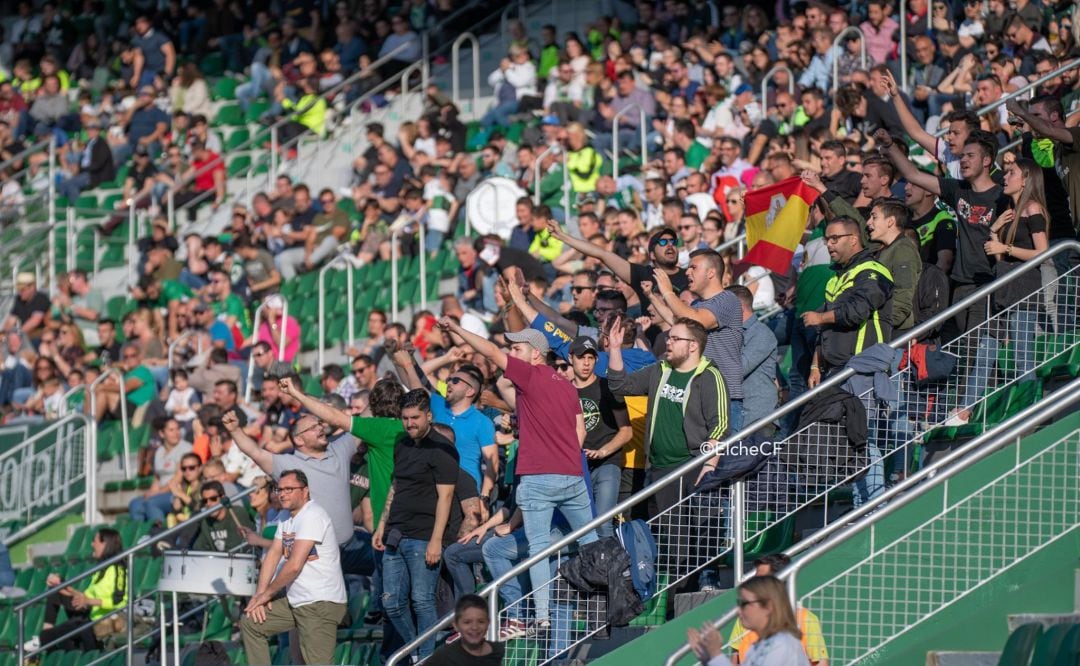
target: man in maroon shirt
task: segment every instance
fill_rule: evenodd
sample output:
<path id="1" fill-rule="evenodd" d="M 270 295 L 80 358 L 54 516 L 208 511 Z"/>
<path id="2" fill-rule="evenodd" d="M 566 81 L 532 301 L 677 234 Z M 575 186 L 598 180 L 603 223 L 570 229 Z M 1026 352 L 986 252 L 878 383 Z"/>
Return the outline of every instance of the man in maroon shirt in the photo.
<path id="1" fill-rule="evenodd" d="M 577 391 L 572 384 L 545 363 L 549 347 L 547 339 L 540 331 L 529 329 L 504 334 L 511 348 L 507 353 L 489 341 L 463 329 L 449 317 L 443 317 L 440 326 L 464 339 L 466 343 L 495 363 L 515 386 L 514 406 L 518 418 L 519 440 L 516 469 L 519 480 L 516 499 L 522 514 L 530 557 L 550 546 L 551 519 L 556 508 L 565 517 L 572 530 L 577 530 L 593 518 L 588 491 L 584 482 L 582 448 L 585 439 L 586 429 Z M 550 628 L 548 584 L 554 576 L 550 562 L 545 560 L 530 567 L 536 628 L 541 631 Z M 597 540 L 594 530 L 578 539 L 579 546 Z M 513 284 L 510 289 L 521 289 Z"/>

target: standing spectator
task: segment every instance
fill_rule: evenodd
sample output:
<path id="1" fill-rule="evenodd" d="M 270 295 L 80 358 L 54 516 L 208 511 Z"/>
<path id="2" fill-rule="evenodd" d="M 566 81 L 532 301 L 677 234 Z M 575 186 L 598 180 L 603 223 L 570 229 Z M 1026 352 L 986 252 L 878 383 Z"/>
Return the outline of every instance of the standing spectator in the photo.
<path id="1" fill-rule="evenodd" d="M 174 205 L 177 210 L 186 207 L 189 223 L 196 220 L 197 205 L 210 200 L 213 210 L 217 210 L 225 201 L 226 191 L 226 172 L 224 162 L 220 156 L 210 150 L 205 143 L 196 140 L 191 145 L 193 160 L 189 169 L 183 174 L 182 181 L 176 184 L 178 191 L 174 195 Z M 179 190 L 181 184 L 194 184 L 190 189 Z"/>
<path id="2" fill-rule="evenodd" d="M 415 390 L 406 394 L 401 400 L 401 419 L 407 437 L 399 439 L 394 454 L 393 480 L 383 514 L 371 542 L 375 549 L 383 552 L 383 608 L 404 642 L 408 642 L 435 624 L 438 619 L 435 603 L 435 595 L 443 549 L 457 536 L 449 527 L 458 473 L 458 456 L 452 443 L 433 429 L 429 398 L 424 390 Z M 418 655 L 423 658 L 431 655 L 435 645 L 433 637 L 418 648 Z"/>
<path id="3" fill-rule="evenodd" d="M 517 492 L 517 502 L 522 512 L 530 556 L 541 552 L 549 546 L 552 514 L 557 509 L 575 531 L 588 522 L 592 516 L 588 492 L 584 482 L 581 450 L 585 440 L 586 430 L 579 400 L 573 386 L 544 363 L 549 347 L 546 337 L 532 328 L 504 335 L 510 345 L 510 353 L 505 352 L 489 341 L 467 331 L 445 316 L 439 324 L 442 328 L 462 338 L 467 344 L 494 363 L 515 386 L 519 431 L 519 446 L 515 472 L 521 477 Z M 539 630 L 550 628 L 548 584 L 553 576 L 550 563 L 542 560 L 530 568 L 536 625 Z M 590 531 L 578 540 L 580 546 L 596 540 L 596 533 Z M 520 292 L 521 286 L 511 280 L 510 289 Z"/>
<path id="4" fill-rule="evenodd" d="M 908 207 L 900 200 L 885 198 L 874 200 L 866 226 L 871 240 L 881 244 L 881 248 L 877 254 L 878 261 L 890 271 L 893 282 L 891 325 L 893 331 L 892 338 L 898 337 L 915 326 L 915 310 L 914 305 L 915 293 L 922 267 L 922 261 L 917 246 L 904 234 L 909 218 Z"/>
<path id="5" fill-rule="evenodd" d="M 261 666 L 271 664 L 267 638 L 296 628 L 304 661 L 310 664 L 331 664 L 336 644 L 336 628 L 347 613 L 347 595 L 340 558 L 336 548 L 334 524 L 326 510 L 312 500 L 307 476 L 299 469 L 281 471 L 277 489 L 281 505 L 291 513 L 276 529 L 273 543 L 263 561 L 257 590 L 245 609 L 240 628 L 248 663 Z M 271 603 L 284 589 L 285 599 Z"/>
<path id="6" fill-rule="evenodd" d="M 129 83 L 133 89 L 155 84 L 155 80 L 159 77 L 164 81 L 170 80 L 175 72 L 177 59 L 175 47 L 166 35 L 155 30 L 152 20 L 146 15 L 139 15 L 134 22 L 136 35 L 131 42 L 138 50 L 142 58 L 136 58 L 133 74 Z"/>
<path id="7" fill-rule="evenodd" d="M 736 285 L 725 289 L 738 298 L 743 316 L 743 341 L 741 357 L 743 369 L 744 409 L 744 425 L 755 423 L 775 410 L 777 403 L 777 341 L 776 336 L 769 327 L 758 319 L 753 308 L 754 296 L 746 286 Z"/>

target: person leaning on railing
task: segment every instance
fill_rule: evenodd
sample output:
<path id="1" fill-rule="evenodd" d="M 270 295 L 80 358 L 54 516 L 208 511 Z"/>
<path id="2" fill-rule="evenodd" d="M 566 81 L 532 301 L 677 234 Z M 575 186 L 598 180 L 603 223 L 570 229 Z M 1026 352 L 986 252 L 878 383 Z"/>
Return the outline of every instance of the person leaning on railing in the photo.
<path id="1" fill-rule="evenodd" d="M 115 615 L 106 620 L 100 620 L 112 611 L 127 605 L 128 599 L 126 566 L 117 563 L 103 569 L 91 577 L 89 587 L 81 592 L 71 587 L 59 588 L 47 601 L 42 632 L 25 643 L 23 648 L 29 653 L 81 627 L 80 631 L 52 646 L 48 649 L 85 651 L 98 649 L 100 640 L 108 637 L 123 618 L 123 614 Z M 94 560 L 101 562 L 116 556 L 123 548 L 119 532 L 110 528 L 101 528 L 94 537 L 91 544 Z M 55 588 L 62 582 L 59 574 L 51 573 L 47 578 L 47 585 Z M 66 611 L 67 621 L 55 625 L 61 607 Z"/>

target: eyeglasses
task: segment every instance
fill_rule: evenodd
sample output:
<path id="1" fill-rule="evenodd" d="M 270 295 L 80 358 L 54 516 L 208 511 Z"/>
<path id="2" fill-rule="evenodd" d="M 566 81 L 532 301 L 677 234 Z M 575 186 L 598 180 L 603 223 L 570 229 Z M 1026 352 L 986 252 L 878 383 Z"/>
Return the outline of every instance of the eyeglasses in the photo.
<path id="1" fill-rule="evenodd" d="M 695 342 L 695 339 L 684 337 L 671 336 L 669 335 L 668 339 L 676 341 Z"/>
<path id="2" fill-rule="evenodd" d="M 473 385 L 469 381 L 460 377 L 454 376 L 447 380 L 449 384 L 457 385 L 458 384 L 464 384 L 471 387 Z"/>
<path id="3" fill-rule="evenodd" d="M 846 237 L 855 236 L 851 233 L 846 233 L 848 234 L 843 234 L 827 236 L 824 237 L 824 241 L 828 244 L 836 244 L 842 239 Z"/>
<path id="4" fill-rule="evenodd" d="M 695 228 L 696 225 L 681 225 L 677 228 L 680 230 L 688 230 L 694 228 Z"/>
<path id="5" fill-rule="evenodd" d="M 667 238 L 663 238 L 656 241 L 656 245 L 661 247 L 665 247 L 669 245 L 676 245 L 677 243 L 676 239 Z"/>
<path id="6" fill-rule="evenodd" d="M 361 374 L 365 372 L 371 368 L 371 366 L 364 366 L 360 367 L 354 367 L 353 370 L 353 374 Z"/>
<path id="7" fill-rule="evenodd" d="M 736 604 L 740 609 L 753 604 L 764 604 L 764 600 L 753 600 L 743 599 L 739 598 L 741 599 L 737 599 Z"/>
<path id="8" fill-rule="evenodd" d="M 323 427 L 322 424 L 318 424 L 302 430 L 294 434 L 294 437 L 298 437 L 303 434 L 310 431 L 324 428 Z"/>
<path id="9" fill-rule="evenodd" d="M 584 291 L 595 291 L 596 287 L 584 286 L 572 286 L 570 290 L 574 293 L 580 293 Z"/>
<path id="10" fill-rule="evenodd" d="M 279 494 L 285 494 L 300 490 L 304 488 L 300 486 L 290 487 L 282 487 L 277 488 L 276 492 Z"/>
<path id="11" fill-rule="evenodd" d="M 331 198 L 327 198 L 320 199 L 321 204 L 331 204 L 335 203 L 335 199 Z"/>
<path id="12" fill-rule="evenodd" d="M 186 471 L 192 471 L 197 470 L 201 467 L 198 465 L 190 465 L 186 466 L 181 466 L 181 470 Z"/>
<path id="13" fill-rule="evenodd" d="M 139 355 L 135 353 L 131 354 L 124 354 L 123 358 L 126 359 L 130 359 L 137 360 L 139 357 Z"/>

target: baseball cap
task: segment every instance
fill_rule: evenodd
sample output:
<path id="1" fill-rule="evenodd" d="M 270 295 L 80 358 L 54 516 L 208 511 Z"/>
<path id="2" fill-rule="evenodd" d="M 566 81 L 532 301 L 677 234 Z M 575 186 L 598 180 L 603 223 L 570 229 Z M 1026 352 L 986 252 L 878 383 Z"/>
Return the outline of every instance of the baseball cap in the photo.
<path id="1" fill-rule="evenodd" d="M 284 299 L 279 294 L 273 294 L 265 298 L 264 303 L 266 307 L 279 310 L 284 308 Z"/>
<path id="2" fill-rule="evenodd" d="M 582 192 L 577 194 L 577 203 L 579 206 L 587 204 L 595 204 L 597 200 L 596 194 L 592 192 Z"/>
<path id="3" fill-rule="evenodd" d="M 661 239 L 666 236 L 677 240 L 677 236 L 674 230 L 669 227 L 664 227 L 655 232 L 650 239 L 648 247 L 651 253 Z"/>
<path id="4" fill-rule="evenodd" d="M 138 144 L 134 150 L 134 154 L 137 156 L 149 156 L 149 150 L 147 146 L 143 144 Z"/>
<path id="5" fill-rule="evenodd" d="M 513 343 L 526 343 L 533 347 L 542 354 L 546 354 L 550 348 L 547 338 L 537 329 L 527 328 L 516 332 L 507 332 L 505 335 L 506 340 Z"/>
<path id="6" fill-rule="evenodd" d="M 747 83 L 742 83 L 735 90 L 733 94 L 738 95 L 750 92 L 753 92 L 753 88 Z"/>
<path id="7" fill-rule="evenodd" d="M 540 125 L 557 126 L 561 124 L 559 119 L 556 115 L 551 114 L 544 116 Z"/>
<path id="8" fill-rule="evenodd" d="M 29 272 L 19 272 L 16 278 L 16 285 L 20 286 L 24 286 L 36 284 L 36 278 L 34 274 Z"/>
<path id="9" fill-rule="evenodd" d="M 577 336 L 572 342 L 569 349 L 569 353 L 574 356 L 580 357 L 587 353 L 591 353 L 595 356 L 598 356 L 598 349 L 595 341 L 590 336 Z"/>

